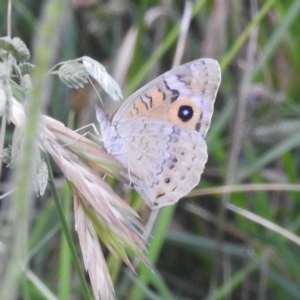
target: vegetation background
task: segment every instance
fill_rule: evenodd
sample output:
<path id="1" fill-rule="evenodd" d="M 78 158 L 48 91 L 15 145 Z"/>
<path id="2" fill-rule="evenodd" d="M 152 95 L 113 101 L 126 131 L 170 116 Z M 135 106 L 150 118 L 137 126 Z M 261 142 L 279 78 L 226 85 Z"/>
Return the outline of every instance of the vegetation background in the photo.
<path id="1" fill-rule="evenodd" d="M 118 299 L 300 299 L 300 205 L 299 201 L 300 87 L 299 81 L 300 59 L 300 0 L 235 1 L 215 0 L 176 1 L 169 0 L 117 1 L 75 0 L 71 2 L 51 0 L 45 1 L 25 0 L 13 1 L 11 18 L 12 36 L 21 38 L 29 48 L 35 62 L 38 55 L 44 55 L 50 67 L 59 62 L 87 55 L 102 63 L 121 86 L 126 96 L 150 80 L 171 68 L 176 54 L 183 50 L 183 56 L 176 59 L 183 63 L 202 57 L 210 57 L 219 60 L 222 70 L 222 81 L 215 105 L 215 111 L 207 138 L 209 159 L 199 187 L 176 205 L 163 209 L 154 227 L 147 256 L 154 271 L 141 264 L 134 275 L 123 263 L 106 252 L 108 265 Z M 21 280 L 21 288 L 17 290 L 18 299 L 86 299 L 77 275 L 73 267 L 69 251 L 63 240 L 59 216 L 50 192 L 46 192 L 44 197 L 35 199 L 31 219 L 28 243 L 30 257 L 29 270 Z M 66 124 L 71 121 L 75 129 L 95 121 L 94 113 L 96 101 L 91 85 L 79 90 L 70 90 L 55 78 L 51 84 L 51 98 L 45 113 Z M 72 196 L 58 167 L 53 165 L 55 180 L 78 252 L 81 256 L 72 218 Z M 0 2 L 1 36 L 7 35 L 7 0 Z M 136 201 L 137 195 L 110 181 L 127 200 L 132 196 Z M 10 171 L 4 167 L 2 178 L 2 192 L 6 192 Z M 44 49 L 35 49 L 33 43 L 39 34 L 45 37 Z M 147 207 L 139 206 L 142 223 L 147 223 Z M 11 144 L 13 126 L 9 126 L 6 133 L 5 145 Z M 14 299 L 17 291 L 6 285 L 7 299 Z M 188 31 L 180 31 L 180 26 L 189 19 L 189 13 L 191 17 Z M 0 200 L 1 209 L 5 214 L 6 200 Z M 2 238 L 0 250 L 7 247 Z M 19 248 L 24 247 L 24 241 L 20 241 Z M 49 31 L 41 32 L 45 27 Z"/>

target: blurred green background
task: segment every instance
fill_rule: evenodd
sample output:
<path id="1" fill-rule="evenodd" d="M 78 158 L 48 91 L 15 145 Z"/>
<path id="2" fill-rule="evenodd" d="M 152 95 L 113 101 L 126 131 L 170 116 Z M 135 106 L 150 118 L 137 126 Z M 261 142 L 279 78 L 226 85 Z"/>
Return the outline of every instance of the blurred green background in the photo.
<path id="1" fill-rule="evenodd" d="M 153 265 L 154 273 L 142 265 L 133 273 L 118 260 L 106 253 L 108 263 L 116 291 L 116 299 L 300 299 L 300 229 L 299 199 L 300 87 L 300 0 L 232 1 L 219 0 L 211 1 L 150 0 L 136 1 L 99 0 L 49 1 L 24 0 L 13 2 L 11 23 L 13 37 L 19 37 L 27 44 L 35 61 L 34 41 L 42 25 L 49 21 L 57 24 L 46 33 L 53 37 L 46 46 L 51 66 L 59 62 L 87 55 L 103 64 L 120 85 L 126 97 L 147 82 L 173 67 L 175 53 L 182 47 L 183 56 L 179 58 L 181 64 L 204 56 L 217 59 L 222 67 L 222 81 L 215 105 L 215 111 L 207 138 L 209 158 L 199 186 L 190 197 L 182 199 L 175 206 L 163 209 L 156 223 L 149 244 L 149 259 Z M 62 260 L 60 221 L 50 194 L 46 193 L 44 197 L 36 200 L 30 235 L 30 267 L 37 281 L 28 278 L 23 281 L 18 299 L 84 299 L 78 277 L 69 259 L 69 275 L 61 271 Z M 51 86 L 51 98 L 45 113 L 67 124 L 71 114 L 74 118 L 74 127 L 78 128 L 95 121 L 95 104 L 99 102 L 90 85 L 78 90 L 69 90 L 56 77 Z M 65 190 L 61 172 L 54 166 L 57 184 L 66 208 L 72 220 L 71 194 Z M 6 36 L 6 18 L 7 2 L 3 0 L 0 2 L 1 36 Z M 187 33 L 180 31 L 183 22 L 188 22 L 188 7 L 191 3 L 191 19 Z M 147 222 L 148 211 L 144 206 L 139 212 L 143 223 Z M 113 110 L 109 97 L 101 93 L 108 110 Z M 50 13 L 45 5 L 54 5 Z M 73 231 L 74 241 L 78 244 L 75 231 Z M 51 293 L 45 293 L 46 286 Z M 11 140 L 8 133 L 7 144 Z"/>

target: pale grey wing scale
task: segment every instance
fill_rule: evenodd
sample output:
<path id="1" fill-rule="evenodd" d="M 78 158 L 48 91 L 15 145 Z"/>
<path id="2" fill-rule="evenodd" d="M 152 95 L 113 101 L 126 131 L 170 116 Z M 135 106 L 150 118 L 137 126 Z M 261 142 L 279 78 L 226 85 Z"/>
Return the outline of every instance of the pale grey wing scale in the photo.
<path id="1" fill-rule="evenodd" d="M 207 151 L 206 144 L 201 135 L 196 131 L 189 130 L 181 126 L 173 125 L 167 122 L 161 121 L 152 122 L 146 118 L 142 118 L 138 125 L 134 120 L 130 120 L 122 125 L 123 127 L 119 129 L 122 133 L 126 155 L 111 153 L 128 167 L 129 172 L 135 173 L 140 179 L 131 181 L 135 188 L 141 195 L 150 207 L 156 208 L 172 204 L 176 202 L 198 184 L 207 159 Z"/>

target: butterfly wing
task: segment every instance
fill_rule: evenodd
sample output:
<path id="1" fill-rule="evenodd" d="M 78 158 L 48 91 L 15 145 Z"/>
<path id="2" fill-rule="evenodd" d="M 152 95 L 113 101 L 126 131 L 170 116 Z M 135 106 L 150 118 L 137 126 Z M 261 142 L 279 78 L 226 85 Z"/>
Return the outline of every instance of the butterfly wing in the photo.
<path id="1" fill-rule="evenodd" d="M 116 153 L 116 158 L 123 162 L 128 168 L 131 171 L 138 175 L 139 180 L 132 179 L 133 186 L 141 195 L 148 205 L 152 208 L 156 208 L 172 204 L 176 202 L 198 184 L 207 159 L 207 151 L 206 144 L 201 135 L 196 131 L 187 129 L 179 125 L 173 125 L 168 122 L 156 120 L 154 122 L 145 117 L 141 117 L 138 124 L 132 119 L 122 125 L 118 130 L 124 143 L 123 153 Z"/>
<path id="2" fill-rule="evenodd" d="M 213 107 L 216 96 L 221 80 L 221 74 L 218 62 L 212 59 L 204 58 L 182 65 L 167 72 L 152 81 L 130 96 L 120 108 L 114 116 L 113 121 L 120 122 L 125 122 L 132 118 L 137 119 L 143 117 L 167 121 L 193 129 L 199 132 L 203 138 L 206 136 L 210 123 L 213 112 Z"/>
<path id="3" fill-rule="evenodd" d="M 102 122 L 102 128 L 105 128 L 104 141 L 107 150 L 127 167 L 129 171 L 134 173 L 140 178 L 132 181 L 135 188 L 143 197 L 150 207 L 155 208 L 174 203 L 189 192 L 199 181 L 207 159 L 207 148 L 204 139 L 210 125 L 216 95 L 221 79 L 220 67 L 217 61 L 210 59 L 201 59 L 182 65 L 158 77 L 129 97 L 116 113 L 111 121 Z"/>

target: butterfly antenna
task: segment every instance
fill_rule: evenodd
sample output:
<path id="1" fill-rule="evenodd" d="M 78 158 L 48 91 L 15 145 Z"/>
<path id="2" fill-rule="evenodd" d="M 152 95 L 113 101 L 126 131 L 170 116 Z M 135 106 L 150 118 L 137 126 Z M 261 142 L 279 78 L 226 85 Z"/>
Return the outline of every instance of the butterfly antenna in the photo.
<path id="1" fill-rule="evenodd" d="M 94 89 L 97 95 L 102 106 L 103 108 L 104 104 L 103 101 L 95 86 L 90 78 L 89 79 L 90 83 Z"/>

